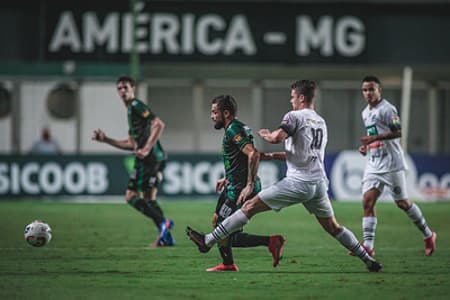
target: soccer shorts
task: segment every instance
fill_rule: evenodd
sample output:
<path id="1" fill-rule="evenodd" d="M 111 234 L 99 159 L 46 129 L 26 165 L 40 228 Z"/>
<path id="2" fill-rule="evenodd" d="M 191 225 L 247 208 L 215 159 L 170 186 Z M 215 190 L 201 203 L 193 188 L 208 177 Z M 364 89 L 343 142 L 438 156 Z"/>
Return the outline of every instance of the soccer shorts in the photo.
<path id="1" fill-rule="evenodd" d="M 373 188 L 377 189 L 382 193 L 386 185 L 387 188 L 392 197 L 395 201 L 408 199 L 408 196 L 406 186 L 406 175 L 405 170 L 400 170 L 400 171 L 384 173 L 377 174 L 373 173 L 366 173 L 362 181 L 362 190 L 363 194 Z"/>
<path id="2" fill-rule="evenodd" d="M 334 213 L 332 206 L 327 194 L 328 186 L 328 181 L 325 179 L 315 182 L 308 182 L 296 180 L 286 177 L 278 182 L 261 191 L 258 195 L 261 200 L 273 210 L 277 211 L 294 204 L 302 203 L 308 211 L 318 217 L 323 218 L 333 217 Z"/>
<path id="3" fill-rule="evenodd" d="M 157 188 L 159 184 L 163 178 L 163 171 L 165 167 L 165 161 L 154 161 L 142 160 L 135 158 L 135 165 L 130 175 L 128 183 L 128 189 L 133 190 L 139 192 L 145 192 L 149 191 L 153 187 Z"/>

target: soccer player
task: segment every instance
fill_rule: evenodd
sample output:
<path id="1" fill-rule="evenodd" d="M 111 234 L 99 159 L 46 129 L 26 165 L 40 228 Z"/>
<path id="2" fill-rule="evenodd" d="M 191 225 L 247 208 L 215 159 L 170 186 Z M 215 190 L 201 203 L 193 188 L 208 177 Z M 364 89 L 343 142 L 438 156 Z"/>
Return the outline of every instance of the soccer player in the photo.
<path id="1" fill-rule="evenodd" d="M 158 185 L 162 179 L 162 173 L 164 169 L 166 161 L 166 155 L 159 141 L 165 125 L 162 120 L 153 113 L 148 106 L 135 97 L 135 81 L 131 77 L 125 76 L 120 76 L 117 81 L 117 91 L 125 106 L 127 111 L 129 130 L 129 137 L 125 140 L 117 140 L 109 137 L 100 129 L 94 130 L 92 139 L 125 150 L 132 150 L 136 157 L 133 171 L 131 172 L 125 196 L 127 203 L 143 214 L 147 217 L 153 220 L 158 230 L 159 234 L 155 242 L 149 245 L 152 247 L 169 246 L 173 246 L 175 243 L 170 231 L 174 224 L 173 220 L 165 218 L 162 210 L 156 200 Z"/>
<path id="2" fill-rule="evenodd" d="M 221 95 L 212 99 L 211 112 L 211 118 L 217 130 L 224 129 L 224 136 L 222 142 L 222 151 L 225 169 L 225 177 L 219 180 L 216 185 L 216 191 L 222 191 L 220 195 L 212 221 L 213 228 L 219 226 L 223 220 L 234 212 L 240 207 L 243 200 L 258 193 L 261 188 L 260 180 L 257 176 L 257 171 L 260 159 L 260 155 L 253 143 L 253 135 L 250 128 L 236 118 L 237 112 L 237 105 L 235 99 L 229 95 Z M 253 235 L 238 231 L 219 243 L 219 251 L 222 258 L 222 263 L 214 267 L 207 269 L 208 272 L 239 271 L 239 270 L 233 259 L 232 247 L 246 247 L 267 246 L 273 257 L 273 266 L 276 267 L 279 263 L 285 241 L 284 237 L 280 235 L 266 236 Z"/>
<path id="3" fill-rule="evenodd" d="M 364 156 L 369 155 L 362 183 L 363 199 L 363 213 L 362 224 L 364 245 L 368 248 L 370 254 L 374 255 L 374 244 L 377 221 L 375 206 L 377 200 L 385 187 L 387 188 L 398 207 L 404 211 L 411 220 L 423 234 L 426 256 L 431 256 L 436 247 L 436 233 L 430 229 L 419 207 L 408 200 L 405 175 L 406 166 L 403 151 L 400 144 L 401 126 L 397 110 L 393 105 L 381 96 L 381 82 L 376 76 L 365 76 L 362 81 L 362 94 L 368 105 L 362 112 L 362 117 L 367 134 L 360 139 L 362 144 L 359 148 L 359 152 Z"/>
<path id="4" fill-rule="evenodd" d="M 208 252 L 212 245 L 220 241 L 245 225 L 256 214 L 264 211 L 273 210 L 277 211 L 294 204 L 302 203 L 307 210 L 315 216 L 323 228 L 346 248 L 362 260 L 371 272 L 378 272 L 382 267 L 375 259 L 370 256 L 351 231 L 337 223 L 332 206 L 327 194 L 328 182 L 324 167 L 324 155 L 327 142 L 327 127 L 324 119 L 314 111 L 314 104 L 316 84 L 310 80 L 300 80 L 292 84 L 290 101 L 293 109 L 285 115 L 279 128 L 273 131 L 262 129 L 257 133 L 266 141 L 275 144 L 285 142 L 285 152 L 268 153 L 264 155 L 276 159 L 285 159 L 287 164 L 287 173 L 283 179 L 263 190 L 249 200 L 244 203 L 242 207 L 216 227 L 211 233 L 204 235 L 188 227 L 186 230 L 191 239 L 197 245 L 200 252 Z"/>

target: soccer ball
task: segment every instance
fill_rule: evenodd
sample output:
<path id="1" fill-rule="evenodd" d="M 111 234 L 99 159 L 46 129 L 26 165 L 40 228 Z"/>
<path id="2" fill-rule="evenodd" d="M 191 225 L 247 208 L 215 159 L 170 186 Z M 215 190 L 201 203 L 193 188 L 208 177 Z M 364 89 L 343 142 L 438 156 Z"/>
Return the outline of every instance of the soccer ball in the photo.
<path id="1" fill-rule="evenodd" d="M 52 237 L 52 231 L 49 225 L 41 220 L 36 220 L 26 226 L 24 233 L 25 240 L 31 245 L 35 247 L 41 247 L 49 243 Z"/>

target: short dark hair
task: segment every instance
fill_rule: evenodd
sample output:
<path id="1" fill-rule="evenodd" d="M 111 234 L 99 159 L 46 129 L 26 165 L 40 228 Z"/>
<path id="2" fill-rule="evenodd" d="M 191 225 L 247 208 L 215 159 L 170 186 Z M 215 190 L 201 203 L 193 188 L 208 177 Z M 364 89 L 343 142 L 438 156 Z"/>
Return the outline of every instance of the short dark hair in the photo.
<path id="1" fill-rule="evenodd" d="M 380 81 L 376 76 L 372 75 L 368 75 L 363 78 L 362 82 L 375 82 L 379 85 L 381 85 L 381 82 Z"/>
<path id="2" fill-rule="evenodd" d="M 120 82 L 127 82 L 131 85 L 130 86 L 134 87 L 135 85 L 135 81 L 132 77 L 125 75 L 120 76 L 117 80 L 116 83 L 117 85 Z"/>
<path id="3" fill-rule="evenodd" d="M 237 110 L 237 104 L 235 99 L 230 95 L 220 95 L 213 98 L 211 103 L 213 104 L 217 104 L 218 109 L 222 112 L 226 110 L 228 110 L 232 116 L 236 116 Z"/>
<path id="4" fill-rule="evenodd" d="M 304 95 L 308 103 L 311 103 L 313 99 L 315 96 L 316 83 L 314 81 L 310 80 L 298 80 L 291 85 L 291 89 L 296 91 L 299 95 Z"/>

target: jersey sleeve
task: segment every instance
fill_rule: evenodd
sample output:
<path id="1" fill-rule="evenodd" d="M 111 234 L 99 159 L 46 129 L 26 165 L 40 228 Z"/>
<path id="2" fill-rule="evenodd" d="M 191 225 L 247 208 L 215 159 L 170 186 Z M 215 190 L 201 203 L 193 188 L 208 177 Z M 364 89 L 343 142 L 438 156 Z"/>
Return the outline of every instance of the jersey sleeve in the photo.
<path id="1" fill-rule="evenodd" d="M 283 118 L 279 128 L 283 129 L 288 135 L 288 136 L 292 136 L 300 126 L 299 121 L 293 114 L 292 112 L 288 112 Z"/>
<path id="2" fill-rule="evenodd" d="M 131 105 L 134 111 L 135 111 L 143 118 L 148 118 L 151 120 L 153 120 L 156 116 L 150 109 L 150 108 L 141 101 L 134 99 Z"/>
<path id="3" fill-rule="evenodd" d="M 253 144 L 253 137 L 250 128 L 246 126 L 242 127 L 239 127 L 234 130 L 230 131 L 229 132 L 229 136 L 231 140 L 234 144 L 238 146 L 239 149 L 243 149 L 246 144 Z"/>
<path id="4" fill-rule="evenodd" d="M 396 110 L 395 107 L 389 107 L 385 112 L 384 116 L 384 121 L 390 129 L 392 131 L 397 131 L 401 130 L 401 124 L 400 119 Z"/>

